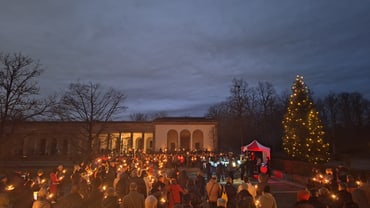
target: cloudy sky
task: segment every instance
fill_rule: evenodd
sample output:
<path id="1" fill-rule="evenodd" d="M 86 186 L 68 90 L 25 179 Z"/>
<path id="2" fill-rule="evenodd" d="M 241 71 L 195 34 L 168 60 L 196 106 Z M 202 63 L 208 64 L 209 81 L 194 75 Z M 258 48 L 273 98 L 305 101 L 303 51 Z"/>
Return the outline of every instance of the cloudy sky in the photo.
<path id="1" fill-rule="evenodd" d="M 330 0 L 326 1 L 296 0 L 271 1 L 221 0 L 65 0 L 61 1 L 41 0 L 3 0 L 0 5 L 0 52 L 7 53 L 19 52 L 41 62 L 45 70 L 39 80 L 42 94 L 47 95 L 66 88 L 69 83 L 79 80 L 96 82 L 106 87 L 112 87 L 123 91 L 127 96 L 125 104 L 128 108 L 126 114 L 141 113 L 166 112 L 171 116 L 203 116 L 210 105 L 223 101 L 228 97 L 233 78 L 242 78 L 248 82 L 250 86 L 255 86 L 258 81 L 266 81 L 272 83 L 279 93 L 289 89 L 297 74 L 303 75 L 308 87 L 318 96 L 334 92 L 359 92 L 370 99 L 370 1 L 360 1 Z"/>

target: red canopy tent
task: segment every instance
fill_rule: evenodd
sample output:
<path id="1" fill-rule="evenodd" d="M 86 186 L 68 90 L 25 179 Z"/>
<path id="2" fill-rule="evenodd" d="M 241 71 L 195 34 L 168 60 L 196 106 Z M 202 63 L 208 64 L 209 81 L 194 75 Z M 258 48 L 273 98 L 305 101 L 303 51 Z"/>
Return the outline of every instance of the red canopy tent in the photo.
<path id="1" fill-rule="evenodd" d="M 262 152 L 262 160 L 265 164 L 267 162 L 267 158 L 271 159 L 270 154 L 270 148 L 262 145 L 256 139 L 249 144 L 241 147 L 242 152 L 251 151 L 258 151 Z"/>

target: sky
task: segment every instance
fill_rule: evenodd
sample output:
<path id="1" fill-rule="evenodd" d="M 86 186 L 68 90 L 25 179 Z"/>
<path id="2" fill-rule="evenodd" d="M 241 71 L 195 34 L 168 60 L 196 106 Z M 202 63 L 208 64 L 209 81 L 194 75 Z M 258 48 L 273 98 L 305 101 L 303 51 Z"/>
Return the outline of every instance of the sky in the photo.
<path id="1" fill-rule="evenodd" d="M 305 82 L 317 97 L 324 96 L 331 92 L 359 92 L 370 100 L 370 1 L 365 0 L 355 1 L 337 0 L 317 1 L 307 0 L 259 1 L 235 0 L 65 0 L 61 1 L 41 0 L 0 0 L 0 53 L 21 53 L 35 60 L 39 60 L 44 71 L 38 79 L 41 94 L 46 96 L 67 88 L 70 83 L 78 81 L 99 83 L 106 88 L 110 87 L 122 91 L 127 97 L 123 104 L 128 107 L 125 116 L 140 113 L 149 114 L 159 112 L 166 112 L 168 116 L 204 116 L 210 106 L 226 100 L 234 78 L 245 80 L 251 87 L 256 86 L 259 81 L 272 83 L 278 92 L 289 91 L 297 74 L 304 76 Z"/>

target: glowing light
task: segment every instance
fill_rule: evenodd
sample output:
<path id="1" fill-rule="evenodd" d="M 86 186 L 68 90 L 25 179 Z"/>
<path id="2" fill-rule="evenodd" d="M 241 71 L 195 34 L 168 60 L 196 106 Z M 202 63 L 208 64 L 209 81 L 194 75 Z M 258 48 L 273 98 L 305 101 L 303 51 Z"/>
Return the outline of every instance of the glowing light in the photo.
<path id="1" fill-rule="evenodd" d="M 38 196 L 37 198 L 38 194 L 38 191 L 34 191 L 33 194 L 33 199 L 36 200 L 37 200 Z"/>
<path id="2" fill-rule="evenodd" d="M 334 194 L 332 194 L 331 197 L 333 200 L 337 200 L 339 198 Z"/>
<path id="3" fill-rule="evenodd" d="M 54 196 L 53 192 L 52 194 L 51 192 L 48 196 L 49 199 L 52 199 Z"/>
<path id="4" fill-rule="evenodd" d="M 255 206 L 257 207 L 261 207 L 260 199 L 259 201 L 258 198 L 255 202 Z"/>
<path id="5" fill-rule="evenodd" d="M 15 188 L 15 186 L 13 185 L 10 185 L 6 186 L 5 190 L 10 191 L 14 190 Z"/>
<path id="6" fill-rule="evenodd" d="M 161 204 L 166 203 L 167 199 L 166 201 L 166 198 L 162 197 L 160 199 L 160 203 L 163 203 Z"/>

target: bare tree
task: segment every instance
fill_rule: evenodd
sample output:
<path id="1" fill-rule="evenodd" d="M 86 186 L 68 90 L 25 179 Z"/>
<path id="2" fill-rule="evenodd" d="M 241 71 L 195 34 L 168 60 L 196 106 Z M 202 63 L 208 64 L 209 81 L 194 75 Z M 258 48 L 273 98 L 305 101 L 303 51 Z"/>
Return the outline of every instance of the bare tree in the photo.
<path id="1" fill-rule="evenodd" d="M 277 146 L 278 141 L 274 140 L 275 136 L 279 135 L 281 127 L 282 113 L 281 103 L 279 103 L 278 96 L 272 84 L 268 82 L 258 82 L 258 86 L 256 88 L 257 101 L 258 105 L 256 108 L 256 114 L 255 119 L 257 122 L 257 126 L 255 124 L 256 132 L 259 132 L 260 139 L 273 146 Z"/>
<path id="2" fill-rule="evenodd" d="M 135 114 L 130 114 L 130 120 L 135 121 L 147 121 L 149 120 L 149 116 L 147 114 L 141 113 L 133 113 Z"/>
<path id="3" fill-rule="evenodd" d="M 35 61 L 31 58 L 20 53 L 15 54 L 0 54 L 0 144 L 3 144 L 7 142 L 4 138 L 8 138 L 9 134 L 14 131 L 16 122 L 34 119 L 43 114 L 49 106 L 49 104 L 46 100 L 38 99 L 37 96 L 39 92 L 38 82 L 35 80 L 43 71 L 38 61 Z"/>
<path id="4" fill-rule="evenodd" d="M 154 113 L 149 117 L 153 118 L 151 119 L 154 120 L 158 118 L 163 118 L 168 116 L 167 112 L 163 111 L 161 111 L 159 112 Z"/>
<path id="5" fill-rule="evenodd" d="M 249 88 L 248 84 L 245 80 L 241 79 L 233 79 L 232 83 L 232 87 L 230 88 L 230 92 L 231 94 L 228 99 L 228 108 L 231 115 L 235 119 L 236 123 L 235 125 L 237 130 L 237 132 L 239 132 L 238 138 L 239 137 L 241 146 L 244 145 L 245 141 L 244 137 L 245 137 L 244 131 L 245 131 L 246 122 L 246 118 L 250 116 L 252 112 L 253 104 L 254 103 L 250 101 L 255 97 L 251 94 L 253 94 L 253 89 Z"/>
<path id="6" fill-rule="evenodd" d="M 83 134 L 86 143 L 82 143 L 74 144 L 83 155 L 90 156 L 92 154 L 97 152 L 98 142 L 94 142 L 95 139 L 98 139 L 105 127 L 104 123 L 114 120 L 115 116 L 127 109 L 120 104 L 126 99 L 125 95 L 119 91 L 111 88 L 105 90 L 98 84 L 90 82 L 88 83 L 83 83 L 79 82 L 71 83 L 69 87 L 62 95 L 59 101 L 55 112 L 59 115 L 60 119 L 70 121 L 81 121 L 83 124 Z"/>
<path id="7" fill-rule="evenodd" d="M 260 107 L 260 111 L 264 117 L 270 116 L 274 111 L 274 106 L 277 100 L 277 95 L 275 90 L 271 83 L 267 82 L 258 82 L 258 85 L 256 89 L 257 94 L 258 98 L 258 103 Z"/>
<path id="8" fill-rule="evenodd" d="M 368 101 L 365 99 L 363 97 L 360 93 L 354 92 L 350 93 L 344 92 L 339 94 L 338 94 L 337 98 L 339 115 L 341 116 L 342 125 L 346 127 L 362 127 L 366 116 L 366 111 L 368 111 Z"/>
<path id="9" fill-rule="evenodd" d="M 229 116 L 228 111 L 229 111 L 228 107 L 229 105 L 226 101 L 216 104 L 213 105 L 208 108 L 208 113 L 207 111 L 206 117 L 215 119 L 219 120 L 224 119 L 228 116 Z"/>

